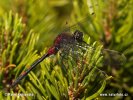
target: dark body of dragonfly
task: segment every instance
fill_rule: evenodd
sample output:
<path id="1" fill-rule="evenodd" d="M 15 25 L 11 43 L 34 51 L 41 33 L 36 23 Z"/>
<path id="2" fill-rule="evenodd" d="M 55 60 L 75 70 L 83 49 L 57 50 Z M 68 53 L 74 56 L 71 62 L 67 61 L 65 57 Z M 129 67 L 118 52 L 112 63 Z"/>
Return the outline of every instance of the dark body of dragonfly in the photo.
<path id="1" fill-rule="evenodd" d="M 82 47 L 80 46 L 76 46 L 76 45 L 81 43 L 87 45 L 85 46 L 89 46 L 89 44 L 88 44 L 84 41 L 83 40 L 83 33 L 81 31 L 77 30 L 72 34 L 70 35 L 69 33 L 65 32 L 63 32 L 57 36 L 52 47 L 48 49 L 47 53 L 42 56 L 42 57 L 38 59 L 31 65 L 29 69 L 28 69 L 19 76 L 16 80 L 11 86 L 12 87 L 13 87 L 18 84 L 20 80 L 21 80 L 34 68 L 41 62 L 46 58 L 52 55 L 54 55 L 60 50 L 65 50 L 63 51 L 67 52 L 74 47 L 79 48 L 77 47 Z M 105 49 L 102 50 L 105 51 L 109 53 L 109 54 L 113 54 L 119 56 L 119 58 L 121 57 L 123 59 L 121 54 L 119 52 L 111 50 Z M 117 62 L 116 60 L 118 59 L 114 60 Z M 94 47 L 93 49 L 95 50 Z"/>
<path id="2" fill-rule="evenodd" d="M 34 62 L 30 67 L 30 68 L 26 70 L 26 71 L 21 73 L 21 74 L 11 86 L 12 87 L 13 87 L 18 84 L 20 80 L 21 80 L 34 68 L 41 62 L 46 58 L 49 57 L 49 56 L 54 54 L 55 55 L 60 49 L 64 48 L 64 46 L 67 46 L 64 44 L 74 44 L 78 42 L 83 42 L 83 33 L 77 30 L 76 30 L 73 35 L 71 35 L 69 34 L 64 32 L 58 35 L 56 38 L 52 47 L 48 49 L 47 53 L 45 54 Z M 73 45 L 69 45 L 69 49 L 71 46 Z M 68 49 L 66 47 L 65 48 Z"/>

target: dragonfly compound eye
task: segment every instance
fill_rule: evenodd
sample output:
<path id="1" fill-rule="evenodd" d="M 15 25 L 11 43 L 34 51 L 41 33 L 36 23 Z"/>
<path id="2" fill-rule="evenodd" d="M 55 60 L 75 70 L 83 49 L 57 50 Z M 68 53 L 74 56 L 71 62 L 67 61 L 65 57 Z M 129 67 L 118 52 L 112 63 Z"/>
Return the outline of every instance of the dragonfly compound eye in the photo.
<path id="1" fill-rule="evenodd" d="M 80 42 L 83 41 L 83 33 L 78 30 L 77 29 L 74 33 L 74 39 L 75 39 Z"/>

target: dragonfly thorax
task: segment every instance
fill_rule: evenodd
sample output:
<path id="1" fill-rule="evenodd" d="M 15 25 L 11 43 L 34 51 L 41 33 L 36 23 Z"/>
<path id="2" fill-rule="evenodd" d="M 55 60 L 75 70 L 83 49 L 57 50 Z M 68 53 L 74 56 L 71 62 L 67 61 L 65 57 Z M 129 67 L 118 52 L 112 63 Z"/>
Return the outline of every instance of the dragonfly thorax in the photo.
<path id="1" fill-rule="evenodd" d="M 61 35 L 58 35 L 54 42 L 54 46 L 57 48 L 59 49 L 57 50 L 63 49 L 63 51 L 66 50 L 64 51 L 68 51 L 72 48 L 74 48 L 77 43 L 82 42 L 83 42 L 83 33 L 78 30 L 77 30 L 71 35 L 68 33 L 64 33 L 66 32 L 59 34 Z"/>

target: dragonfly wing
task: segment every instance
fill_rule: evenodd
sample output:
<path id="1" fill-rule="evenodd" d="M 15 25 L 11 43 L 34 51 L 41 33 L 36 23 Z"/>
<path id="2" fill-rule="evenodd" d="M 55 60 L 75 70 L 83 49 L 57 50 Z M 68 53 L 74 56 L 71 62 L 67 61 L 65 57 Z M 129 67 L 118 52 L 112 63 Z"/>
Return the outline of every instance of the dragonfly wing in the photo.
<path id="1" fill-rule="evenodd" d="M 114 50 L 104 49 L 103 49 L 101 54 L 103 55 L 103 65 L 115 66 L 119 66 L 124 64 L 126 61 L 126 57 L 124 56 L 125 55 L 119 52 Z M 93 51 L 94 51 L 97 49 L 95 48 L 84 42 L 84 44 L 83 42 L 81 46 L 81 44 L 79 45 L 78 43 L 77 47 L 80 48 L 85 51 L 85 50 L 90 49 Z"/>
<path id="2" fill-rule="evenodd" d="M 74 31 L 78 29 L 80 31 L 85 32 L 88 30 L 84 29 L 84 27 L 91 28 L 92 28 L 92 22 L 95 17 L 96 16 L 90 15 L 87 16 L 79 20 L 77 18 L 74 22 L 73 19 L 71 22 L 71 19 L 68 23 L 70 24 L 66 26 L 65 24 L 66 27 L 60 32 L 66 32 L 71 33 L 69 32 L 73 33 L 76 32 Z"/>
<path id="3" fill-rule="evenodd" d="M 102 50 L 102 51 L 104 58 L 104 65 L 117 66 L 124 64 L 126 62 L 126 58 L 123 53 L 122 55 L 120 52 L 113 50 L 106 49 Z"/>

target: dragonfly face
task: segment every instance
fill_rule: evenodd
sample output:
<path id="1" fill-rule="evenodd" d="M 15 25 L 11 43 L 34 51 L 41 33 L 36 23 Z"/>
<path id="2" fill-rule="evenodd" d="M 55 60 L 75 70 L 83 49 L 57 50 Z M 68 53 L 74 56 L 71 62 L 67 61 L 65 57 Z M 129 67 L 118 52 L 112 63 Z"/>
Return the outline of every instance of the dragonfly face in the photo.
<path id="1" fill-rule="evenodd" d="M 78 42 L 82 42 L 83 40 L 83 33 L 78 30 L 76 30 L 73 35 L 74 39 L 76 39 Z"/>

